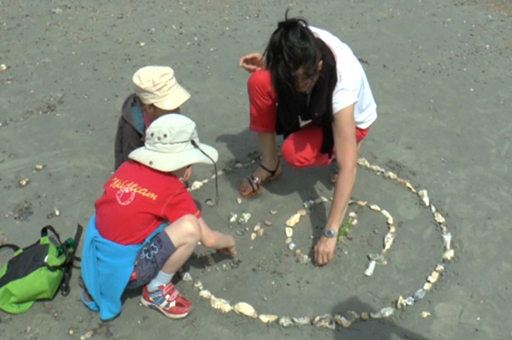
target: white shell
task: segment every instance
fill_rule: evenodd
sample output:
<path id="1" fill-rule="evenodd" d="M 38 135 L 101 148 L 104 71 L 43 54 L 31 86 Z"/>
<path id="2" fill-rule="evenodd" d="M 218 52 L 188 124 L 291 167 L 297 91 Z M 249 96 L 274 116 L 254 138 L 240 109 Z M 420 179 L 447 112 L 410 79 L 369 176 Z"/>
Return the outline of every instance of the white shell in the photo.
<path id="1" fill-rule="evenodd" d="M 429 196 L 428 195 L 427 190 L 422 190 L 418 191 L 418 194 L 422 200 L 425 206 L 428 207 L 430 204 Z"/>
<path id="2" fill-rule="evenodd" d="M 339 315 L 335 315 L 334 318 L 334 319 L 336 323 L 344 328 L 348 328 L 353 324 L 343 316 Z"/>
<path id="3" fill-rule="evenodd" d="M 212 295 L 210 291 L 206 290 L 205 291 L 204 289 L 199 292 L 199 296 L 206 299 L 211 299 L 213 295 Z"/>
<path id="4" fill-rule="evenodd" d="M 240 204 L 242 203 L 242 199 L 241 198 L 237 198 L 237 204 L 241 205 Z"/>
<path id="5" fill-rule="evenodd" d="M 232 223 L 236 222 L 238 216 L 236 216 L 238 215 L 234 213 L 230 213 L 230 217 L 229 221 Z"/>
<path id="6" fill-rule="evenodd" d="M 292 238 L 288 237 L 285 241 L 285 244 L 288 245 L 292 243 L 293 242 Z"/>
<path id="7" fill-rule="evenodd" d="M 194 287 L 200 290 L 204 289 L 203 288 L 203 283 L 202 285 L 201 281 L 196 281 L 198 282 L 194 283 Z"/>
<path id="8" fill-rule="evenodd" d="M 357 162 L 360 166 L 365 167 L 370 167 L 370 163 L 364 158 L 360 157 L 362 158 L 359 158 Z"/>
<path id="9" fill-rule="evenodd" d="M 238 314 L 247 316 L 253 318 L 257 318 L 258 316 L 257 312 L 256 311 L 253 306 L 252 306 L 247 303 L 243 302 L 239 302 L 233 306 L 234 311 Z"/>
<path id="10" fill-rule="evenodd" d="M 278 321 L 279 316 L 275 315 L 267 314 L 262 314 L 258 316 L 258 317 L 262 322 L 267 324 L 270 323 L 275 322 L 277 319 Z"/>
<path id="11" fill-rule="evenodd" d="M 257 232 L 258 236 L 261 236 L 259 237 L 263 236 L 265 229 L 261 228 L 263 229 L 259 229 Z"/>
<path id="12" fill-rule="evenodd" d="M 254 232 L 258 232 L 261 228 L 261 224 L 259 222 L 254 228 L 254 230 L 253 228 Z"/>
<path id="13" fill-rule="evenodd" d="M 399 309 L 405 309 L 405 306 L 406 308 L 408 304 L 406 303 L 405 298 L 404 300 L 402 296 L 400 296 L 397 301 L 396 304 L 396 308 Z"/>
<path id="14" fill-rule="evenodd" d="M 307 200 L 309 201 L 305 201 L 303 204 L 303 206 L 307 209 L 314 205 L 315 204 L 314 200 Z"/>
<path id="15" fill-rule="evenodd" d="M 285 230 L 285 235 L 288 237 L 292 237 L 293 235 L 293 229 L 290 227 L 286 227 Z"/>
<path id="16" fill-rule="evenodd" d="M 410 192 L 417 193 L 417 190 L 411 185 L 409 181 L 408 180 L 405 184 L 407 188 L 411 190 L 412 191 Z"/>
<path id="17" fill-rule="evenodd" d="M 232 309 L 232 308 L 229 303 L 225 300 L 220 298 L 216 298 L 212 296 L 211 300 L 210 301 L 211 307 L 218 310 L 221 310 L 222 313 L 229 313 Z"/>
<path id="18" fill-rule="evenodd" d="M 367 205 L 367 201 L 356 201 L 356 204 L 359 206 L 365 206 Z"/>
<path id="19" fill-rule="evenodd" d="M 372 204 L 373 205 L 368 205 L 368 206 L 371 210 L 378 211 L 379 211 L 380 213 L 381 209 L 378 205 Z"/>
<path id="20" fill-rule="evenodd" d="M 391 214 L 387 211 L 383 209 L 382 211 L 381 209 L 381 213 L 388 219 L 392 219 L 392 218 Z"/>
<path id="21" fill-rule="evenodd" d="M 391 171 L 387 171 L 386 173 L 385 171 L 385 176 L 390 179 L 395 180 L 399 177 L 398 176 L 392 172 Z"/>
<path id="22" fill-rule="evenodd" d="M 257 234 L 256 233 L 252 233 L 250 239 L 251 237 L 251 241 L 253 241 L 257 238 Z"/>
<path id="23" fill-rule="evenodd" d="M 292 252 L 296 247 L 296 244 L 292 242 L 292 243 L 289 244 L 288 247 Z"/>
<path id="24" fill-rule="evenodd" d="M 370 313 L 370 316 L 374 319 L 385 318 L 390 316 L 394 314 L 395 310 L 395 308 L 391 307 L 383 307 L 379 312 L 375 313 Z"/>
<path id="25" fill-rule="evenodd" d="M 385 254 L 390 248 L 393 243 L 394 239 L 395 239 L 396 235 L 395 233 L 388 232 L 384 238 L 384 248 L 383 253 Z"/>
<path id="26" fill-rule="evenodd" d="M 318 204 L 327 202 L 329 201 L 326 197 L 322 196 L 318 197 L 318 198 L 314 200 L 314 203 Z"/>
<path id="27" fill-rule="evenodd" d="M 358 220 L 356 219 L 354 219 L 350 222 L 352 226 L 356 226 L 358 224 Z"/>
<path id="28" fill-rule="evenodd" d="M 311 319 L 312 318 L 304 316 L 306 317 L 292 318 L 292 319 L 294 323 L 295 324 L 299 326 L 310 325 L 311 323 Z"/>
<path id="29" fill-rule="evenodd" d="M 326 314 L 322 316 L 318 316 L 314 318 L 312 323 L 315 327 L 320 328 L 325 328 L 333 330 L 335 330 L 335 325 L 333 316 L 329 314 Z"/>
<path id="30" fill-rule="evenodd" d="M 428 318 L 431 314 L 431 313 L 425 311 L 421 313 L 421 317 L 424 318 Z"/>
<path id="31" fill-rule="evenodd" d="M 376 265 L 376 261 L 370 261 L 370 262 L 367 269 L 364 271 L 364 275 L 367 276 L 372 276 Z"/>
<path id="32" fill-rule="evenodd" d="M 292 320 L 288 317 L 281 317 L 279 320 L 279 325 L 285 328 L 289 328 L 289 327 L 293 326 L 293 324 Z"/>
<path id="33" fill-rule="evenodd" d="M 436 267 L 435 271 L 440 273 L 444 271 L 445 267 L 443 265 L 439 264 L 436 266 Z"/>
<path id="34" fill-rule="evenodd" d="M 445 219 L 440 213 L 437 212 L 434 214 L 435 220 L 438 224 L 443 224 L 445 223 Z"/>
<path id="35" fill-rule="evenodd" d="M 368 257 L 371 261 L 375 261 L 377 263 L 375 264 L 383 265 L 387 265 L 387 261 L 383 254 L 369 254 Z"/>
<path id="36" fill-rule="evenodd" d="M 311 263 L 311 259 L 308 255 L 304 254 L 303 254 L 299 256 L 299 262 L 304 265 L 307 265 Z"/>
<path id="37" fill-rule="evenodd" d="M 437 279 L 438 281 L 440 275 L 439 272 L 435 271 L 434 272 L 433 271 L 429 277 L 428 275 L 427 281 L 433 284 L 433 283 L 437 282 Z"/>
<path id="38" fill-rule="evenodd" d="M 427 282 L 426 282 L 423 287 L 424 290 L 426 291 L 430 291 L 433 285 L 431 284 L 433 283 Z"/>
<path id="39" fill-rule="evenodd" d="M 442 257 L 444 260 L 451 261 L 454 257 L 454 251 L 455 250 L 451 249 L 449 250 L 445 252 L 444 252 Z"/>
<path id="40" fill-rule="evenodd" d="M 192 277 L 190 273 L 188 272 L 184 272 L 182 275 L 182 280 L 186 282 L 192 281 Z"/>
<path id="41" fill-rule="evenodd" d="M 301 215 L 297 213 L 293 215 L 286 221 L 286 223 L 285 224 L 290 227 L 294 227 L 300 220 Z"/>
<path id="42" fill-rule="evenodd" d="M 196 190 L 202 187 L 204 183 L 200 181 L 194 181 L 190 187 L 190 190 Z"/>
<path id="43" fill-rule="evenodd" d="M 443 242 L 445 250 L 447 251 L 451 249 L 452 234 L 450 233 L 446 233 L 442 235 L 443 239 Z"/>
<path id="44" fill-rule="evenodd" d="M 357 219 L 357 213 L 353 212 L 349 212 L 348 216 L 355 219 L 356 217 Z"/>

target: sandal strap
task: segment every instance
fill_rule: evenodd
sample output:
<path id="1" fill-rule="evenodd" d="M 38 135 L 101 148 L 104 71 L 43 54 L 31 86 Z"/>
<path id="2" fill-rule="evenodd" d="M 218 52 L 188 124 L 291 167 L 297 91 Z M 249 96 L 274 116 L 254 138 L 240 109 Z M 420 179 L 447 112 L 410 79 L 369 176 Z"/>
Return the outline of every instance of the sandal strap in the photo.
<path id="1" fill-rule="evenodd" d="M 255 176 L 251 175 L 247 177 L 247 180 L 250 185 L 253 192 L 257 191 L 261 186 L 261 180 L 257 177 L 253 177 Z"/>
<path id="2" fill-rule="evenodd" d="M 274 176 L 278 170 L 280 166 L 280 158 L 278 158 L 278 161 L 275 169 L 273 170 L 271 170 L 266 167 L 262 164 L 259 165 L 262 169 L 266 171 L 271 175 L 270 177 Z"/>

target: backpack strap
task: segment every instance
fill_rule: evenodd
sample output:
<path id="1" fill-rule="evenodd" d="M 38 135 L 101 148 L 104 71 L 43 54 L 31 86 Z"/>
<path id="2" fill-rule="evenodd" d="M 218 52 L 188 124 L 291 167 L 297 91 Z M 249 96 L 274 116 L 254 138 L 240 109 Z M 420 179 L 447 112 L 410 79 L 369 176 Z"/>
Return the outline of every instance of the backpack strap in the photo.
<path id="1" fill-rule="evenodd" d="M 2 244 L 4 245 L 0 245 L 0 249 L 5 248 L 9 248 L 13 250 L 15 252 L 19 250 L 20 248 L 19 246 L 12 244 Z"/>
<path id="2" fill-rule="evenodd" d="M 69 295 L 70 291 L 70 285 L 69 285 L 72 274 L 72 270 L 74 266 L 74 262 L 80 259 L 75 255 L 80 241 L 83 230 L 83 227 L 78 223 L 74 238 L 74 247 L 73 251 L 69 254 L 70 260 L 66 265 L 64 269 L 64 278 L 60 289 L 63 296 Z M 63 247 L 66 248 L 68 247 Z"/>

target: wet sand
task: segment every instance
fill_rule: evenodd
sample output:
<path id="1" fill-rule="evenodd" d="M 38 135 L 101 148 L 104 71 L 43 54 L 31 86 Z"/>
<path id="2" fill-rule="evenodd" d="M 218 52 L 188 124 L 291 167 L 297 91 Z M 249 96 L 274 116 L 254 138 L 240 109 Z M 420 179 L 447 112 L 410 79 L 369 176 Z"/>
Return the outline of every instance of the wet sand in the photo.
<path id="1" fill-rule="evenodd" d="M 441 259 L 443 248 L 441 233 L 429 210 L 405 187 L 361 167 L 352 198 L 377 204 L 391 213 L 397 225 L 397 238 L 388 254 L 388 265 L 376 267 L 373 277 L 364 276 L 368 254 L 380 251 L 387 228 L 384 216 L 369 209 L 350 206 L 360 222 L 339 246 L 334 261 L 324 268 L 300 264 L 285 245 L 284 222 L 308 200 L 333 194 L 328 179 L 333 168 L 297 170 L 285 166 L 283 177 L 269 184 L 259 197 L 236 204 L 238 181 L 252 172 L 257 162 L 238 170 L 234 164 L 249 162 L 257 156 L 257 137 L 248 130 L 247 73 L 237 67 L 239 57 L 248 52 L 262 52 L 268 38 L 289 3 L 264 0 L 249 3 L 234 1 L 152 2 L 150 6 L 126 2 L 88 1 L 77 4 L 61 2 L 0 1 L 0 63 L 8 67 L 0 73 L 0 183 L 2 187 L 0 238 L 26 247 L 35 240 L 41 227 L 52 223 L 65 237 L 72 236 L 76 223 L 87 224 L 103 185 L 112 172 L 114 135 L 122 101 L 131 91 L 130 75 L 141 66 L 152 64 L 173 66 L 180 82 L 193 94 L 181 111 L 196 121 L 202 141 L 215 145 L 221 153 L 219 167 L 235 169 L 219 178 L 221 201 L 216 208 L 203 203 L 215 194 L 212 180 L 193 193 L 211 227 L 236 235 L 239 255 L 236 263 L 220 255 L 206 262 L 200 247 L 186 269 L 215 295 L 234 303 L 245 300 L 262 313 L 299 317 L 340 313 L 348 310 L 373 312 L 415 292 Z M 486 0 L 415 2 L 365 0 L 341 2 L 293 1 L 291 13 L 307 16 L 311 24 L 329 30 L 348 44 L 362 61 L 378 106 L 379 116 L 363 146 L 361 156 L 409 181 L 419 189 L 427 189 L 432 201 L 446 219 L 456 256 L 424 299 L 389 318 L 355 323 L 350 329 L 317 329 L 312 326 L 285 328 L 229 313 L 214 311 L 189 283 L 177 280 L 178 289 L 194 303 L 191 316 L 175 322 L 139 305 L 140 291 L 127 294 L 121 316 L 106 324 L 81 304 L 76 270 L 70 296 L 36 304 L 27 314 L 13 316 L 0 312 L 0 339 L 77 339 L 93 329 L 93 339 L 185 338 L 200 339 L 282 339 L 506 339 L 512 337 L 509 319 L 512 297 L 507 284 L 512 278 L 512 256 L 508 253 L 512 198 L 509 192 L 512 125 L 508 116 L 512 108 L 510 80 L 512 6 L 506 1 Z M 294 243 L 307 254 L 322 230 L 330 203 L 314 205 L 294 230 Z M 230 213 L 252 213 L 247 226 L 228 222 Z M 266 220 L 271 222 L 262 236 L 250 241 L 253 226 Z M 212 167 L 195 166 L 194 181 L 210 177 Z M 0 263 L 6 262 L 9 252 L 1 252 Z M 18 184 L 22 179 L 30 179 L 25 187 Z"/>

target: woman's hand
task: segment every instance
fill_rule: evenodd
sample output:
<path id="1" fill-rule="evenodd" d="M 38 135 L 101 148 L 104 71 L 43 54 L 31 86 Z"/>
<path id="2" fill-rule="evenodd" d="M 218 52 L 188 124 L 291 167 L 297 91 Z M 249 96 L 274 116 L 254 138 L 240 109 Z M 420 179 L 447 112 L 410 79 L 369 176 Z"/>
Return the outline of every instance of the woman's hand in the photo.
<path id="1" fill-rule="evenodd" d="M 336 238 L 329 238 L 322 236 L 317 243 L 314 249 L 315 259 L 316 264 L 320 266 L 326 265 L 333 258 L 336 246 Z"/>
<path id="2" fill-rule="evenodd" d="M 251 73 L 264 68 L 264 63 L 262 55 L 258 53 L 254 53 L 243 56 L 240 60 L 239 65 L 239 66 Z"/>

